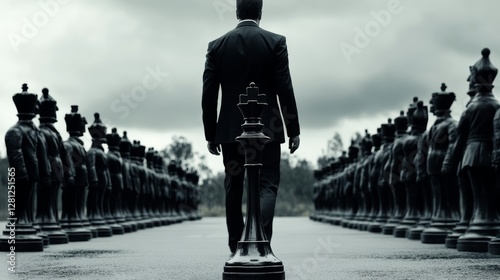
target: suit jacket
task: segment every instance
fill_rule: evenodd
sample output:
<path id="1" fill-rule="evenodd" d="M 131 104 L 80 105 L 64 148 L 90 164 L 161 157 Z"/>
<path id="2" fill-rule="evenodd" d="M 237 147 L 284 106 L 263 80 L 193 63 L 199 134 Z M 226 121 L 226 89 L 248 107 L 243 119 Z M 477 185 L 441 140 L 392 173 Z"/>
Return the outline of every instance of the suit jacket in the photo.
<path id="1" fill-rule="evenodd" d="M 203 92 L 202 99 L 203 119 L 206 141 L 213 141 L 217 144 L 235 142 L 235 138 L 241 135 L 242 131 L 243 118 L 237 106 L 240 94 L 244 94 L 246 89 L 254 81 L 261 94 L 266 94 L 266 102 L 268 103 L 262 117 L 262 122 L 264 126 L 264 133 L 274 141 L 281 143 L 285 142 L 284 131 L 285 125 L 288 137 L 293 137 L 300 134 L 297 110 L 288 64 L 288 55 L 285 37 L 262 29 L 255 23 L 248 21 L 239 23 L 236 28 L 217 39 L 209 43 L 206 58 L 205 70 L 203 76 Z M 217 119 L 217 112 L 219 85 L 222 89 L 221 100 L 221 107 L 218 120 Z M 284 122 L 278 106 L 278 96 L 284 120 Z"/>

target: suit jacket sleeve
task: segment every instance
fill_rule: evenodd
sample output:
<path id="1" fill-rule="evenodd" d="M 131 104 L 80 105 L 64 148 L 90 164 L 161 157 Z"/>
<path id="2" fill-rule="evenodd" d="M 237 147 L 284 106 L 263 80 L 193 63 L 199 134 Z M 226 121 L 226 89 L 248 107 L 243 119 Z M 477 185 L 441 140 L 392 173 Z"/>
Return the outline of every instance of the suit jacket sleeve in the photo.
<path id="1" fill-rule="evenodd" d="M 286 128 L 288 137 L 298 136 L 300 132 L 297 107 L 289 69 L 288 53 L 287 51 L 286 38 L 282 37 L 276 49 L 277 59 L 275 74 L 276 76 L 277 90 L 277 94 L 279 98 L 280 105 Z"/>
<path id="2" fill-rule="evenodd" d="M 12 129 L 8 131 L 5 137 L 5 141 L 7 148 L 7 153 L 10 166 L 15 168 L 16 174 L 16 180 L 21 181 L 27 181 L 33 178 L 29 178 L 29 176 L 24 158 L 22 147 L 23 139 L 21 131 Z"/>
<path id="3" fill-rule="evenodd" d="M 203 111 L 202 116 L 204 127 L 206 141 L 215 141 L 217 119 L 217 110 L 218 96 L 220 81 L 218 76 L 216 72 L 215 63 L 213 55 L 213 43 L 209 43 L 206 58 L 205 68 L 203 76 L 202 110 Z"/>

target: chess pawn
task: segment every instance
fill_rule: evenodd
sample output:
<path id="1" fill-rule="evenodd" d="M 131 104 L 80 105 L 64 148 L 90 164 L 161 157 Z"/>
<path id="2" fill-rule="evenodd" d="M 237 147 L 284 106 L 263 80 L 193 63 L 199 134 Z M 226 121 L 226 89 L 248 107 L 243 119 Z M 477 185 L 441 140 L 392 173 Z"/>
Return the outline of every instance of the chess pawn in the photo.
<path id="1" fill-rule="evenodd" d="M 98 237 L 110 237 L 113 233 L 111 228 L 107 223 L 104 217 L 104 212 L 103 207 L 106 192 L 108 192 L 111 186 L 110 177 L 107 158 L 103 147 L 103 143 L 106 143 L 106 127 L 102 122 L 98 113 L 94 114 L 95 119 L 93 124 L 87 128 L 92 138 L 92 143 L 90 148 L 87 153 L 87 166 L 89 178 L 89 189 L 87 205 L 87 215 L 91 225 L 97 229 Z"/>

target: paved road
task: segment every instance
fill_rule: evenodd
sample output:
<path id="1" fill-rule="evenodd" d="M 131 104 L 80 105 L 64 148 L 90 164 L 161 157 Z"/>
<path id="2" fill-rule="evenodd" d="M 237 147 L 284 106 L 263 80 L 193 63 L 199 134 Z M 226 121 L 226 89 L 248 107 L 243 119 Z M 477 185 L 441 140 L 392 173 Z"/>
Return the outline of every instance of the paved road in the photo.
<path id="1" fill-rule="evenodd" d="M 500 279 L 500 258 L 483 253 L 466 253 L 448 249 L 441 245 L 430 245 L 404 239 L 343 228 L 311 221 L 306 217 L 298 218 L 276 218 L 272 247 L 275 255 L 284 262 L 287 280 L 300 279 L 312 280 L 335 279 Z M 43 252 L 35 253 L 18 253 L 16 261 L 16 273 L 8 273 L 5 260 L 1 265 L 0 279 L 104 279 L 143 279 L 202 280 L 221 279 L 224 264 L 229 258 L 229 251 L 226 245 L 225 219 L 221 218 L 204 218 L 198 221 L 144 230 L 134 233 L 108 238 L 97 238 L 88 242 L 52 245 Z"/>

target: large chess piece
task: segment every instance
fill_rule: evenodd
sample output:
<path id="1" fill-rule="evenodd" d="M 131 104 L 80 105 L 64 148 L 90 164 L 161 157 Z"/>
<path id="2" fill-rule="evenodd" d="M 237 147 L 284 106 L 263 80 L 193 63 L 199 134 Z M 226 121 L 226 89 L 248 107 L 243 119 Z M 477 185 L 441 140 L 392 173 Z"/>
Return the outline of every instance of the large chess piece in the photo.
<path id="1" fill-rule="evenodd" d="M 25 251 L 43 251 L 43 242 L 42 238 L 36 235 L 36 231 L 33 227 L 32 221 L 33 203 L 34 205 L 33 193 L 38 183 L 48 185 L 50 181 L 50 171 L 47 160 L 44 161 L 42 156 L 46 154 L 45 147 L 41 139 L 42 136 L 32 121 L 35 115 L 37 100 L 37 94 L 29 93 L 27 84 L 22 84 L 22 93 L 17 93 L 12 97 L 18 112 L 18 122 L 8 130 L 5 136 L 5 141 L 9 163 L 8 173 L 8 187 L 7 192 L 9 200 L 7 206 L 9 215 L 6 227 L 0 240 L 0 251 L 7 252 L 14 251 L 18 252 Z"/>
<path id="2" fill-rule="evenodd" d="M 125 217 L 122 210 L 123 200 L 123 161 L 121 157 L 120 150 L 121 137 L 119 135 L 116 128 L 112 128 L 112 132 L 106 135 L 108 148 L 107 158 L 108 160 L 108 168 L 110 175 L 111 188 L 109 200 L 109 205 L 110 215 L 115 223 L 111 225 L 113 230 L 113 234 L 117 234 L 128 233 L 132 231 L 132 226 L 125 222 Z M 117 230 L 114 229 L 115 226 Z"/>
<path id="3" fill-rule="evenodd" d="M 361 140 L 361 144 L 363 147 L 363 155 L 361 172 L 360 177 L 361 212 L 358 216 L 359 221 L 358 228 L 360 230 L 368 230 L 368 225 L 371 221 L 370 216 L 372 209 L 373 205 L 370 184 L 370 171 L 373 165 L 374 158 L 374 154 L 372 153 L 373 143 L 370 135 L 366 129 L 365 132 L 365 137 Z"/>
<path id="4" fill-rule="evenodd" d="M 106 127 L 102 122 L 98 113 L 94 114 L 95 119 L 93 124 L 88 129 L 92 139 L 92 144 L 87 153 L 87 166 L 89 177 L 89 189 L 87 205 L 87 215 L 91 225 L 97 229 L 98 237 L 110 237 L 113 233 L 111 227 L 107 225 L 106 221 L 104 218 L 103 205 L 105 197 L 105 193 L 111 186 L 110 177 L 107 158 L 102 144 L 106 142 Z"/>
<path id="5" fill-rule="evenodd" d="M 36 222 L 42 232 L 48 236 L 50 244 L 64 244 L 68 243 L 68 235 L 64 232 L 59 224 L 58 217 L 58 194 L 61 187 L 62 183 L 67 182 L 71 184 L 74 180 L 74 174 L 69 173 L 70 169 L 62 165 L 68 162 L 67 155 L 62 139 L 59 133 L 53 125 L 57 120 L 57 102 L 50 96 L 47 88 L 42 89 L 42 95 L 39 101 L 39 116 L 40 124 L 39 128 L 45 139 L 47 155 L 51 168 L 50 185 L 39 185 L 37 191 L 37 201 Z"/>
<path id="6" fill-rule="evenodd" d="M 428 228 L 424 230 L 421 236 L 422 243 L 445 243 L 446 238 L 451 232 L 453 228 L 459 219 L 458 204 L 458 183 L 456 175 L 452 173 L 448 173 L 444 174 L 441 172 L 443 163 L 447 155 L 452 155 L 447 152 L 452 149 L 456 140 L 456 129 L 457 125 L 456 121 L 451 118 L 450 112 L 450 108 L 455 100 L 455 94 L 452 92 L 446 92 L 446 86 L 443 82 L 441 89 L 442 91 L 433 95 L 433 113 L 437 118 L 434 124 L 430 129 L 428 134 L 429 150 L 427 160 L 427 173 L 430 177 L 430 182 L 432 186 L 433 207 L 434 211 L 431 223 Z"/>
<path id="7" fill-rule="evenodd" d="M 63 229 L 67 232 L 69 241 L 89 241 L 93 236 L 92 230 L 84 225 L 84 220 L 88 222 L 84 213 L 84 206 L 86 201 L 88 185 L 88 174 L 86 160 L 86 151 L 80 138 L 85 130 L 86 121 L 81 116 L 78 112 L 78 106 L 75 105 L 71 107 L 71 113 L 65 115 L 66 129 L 70 136 L 64 143 L 65 150 L 68 156 L 68 160 L 65 165 L 74 175 L 74 180 L 64 182 L 62 189 L 62 213 L 60 222 Z M 97 237 L 97 232 L 94 228 L 95 232 L 94 237 Z"/>
<path id="8" fill-rule="evenodd" d="M 417 101 L 416 108 L 411 106 L 408 111 L 408 117 L 411 128 L 410 134 L 406 139 L 403 146 L 404 154 L 403 166 L 401 172 L 401 180 L 405 183 L 406 197 L 406 212 L 405 216 L 398 227 L 396 229 L 394 233 L 396 237 L 407 237 L 411 228 L 416 226 L 423 213 L 423 198 L 422 187 L 417 180 L 416 164 L 415 163 L 418 153 L 418 144 L 426 129 L 428 120 L 428 113 L 427 106 L 424 106 L 423 101 Z"/>
<path id="9" fill-rule="evenodd" d="M 123 189 L 122 208 L 126 223 L 130 226 L 133 232 L 137 231 L 137 223 L 136 223 L 132 213 L 134 212 L 134 195 L 132 178 L 131 165 L 131 150 L 132 144 L 129 140 L 127 136 L 127 132 L 124 131 L 120 141 L 120 153 L 122 160 L 123 164 L 122 173 L 123 185 Z"/>
<path id="10" fill-rule="evenodd" d="M 134 140 L 131 146 L 131 153 L 130 175 L 131 191 L 130 210 L 133 218 L 136 223 L 138 230 L 146 228 L 146 223 L 141 215 L 142 199 L 143 192 L 142 189 L 141 177 L 143 161 L 142 156 L 144 154 L 145 146 L 140 145 L 139 141 Z"/>
<path id="11" fill-rule="evenodd" d="M 496 175 L 495 178 L 495 190 L 496 194 L 495 197 L 498 201 L 500 198 L 500 109 L 498 109 L 495 115 L 494 120 L 494 149 L 492 155 L 492 164 Z M 489 244 L 489 251 L 491 254 L 500 255 L 500 230 L 496 238 L 491 240 Z M 497 211 L 500 211 L 500 206 L 496 203 Z"/>
<path id="12" fill-rule="evenodd" d="M 157 202 L 156 201 L 157 206 L 156 213 L 157 217 L 161 222 L 162 225 L 167 225 L 171 224 L 168 214 L 167 206 L 168 194 L 169 190 L 168 189 L 168 177 L 165 172 L 165 166 L 163 157 L 157 151 L 154 156 L 154 164 L 156 172 L 158 177 L 159 183 L 157 190 L 158 191 Z"/>
<path id="13" fill-rule="evenodd" d="M 161 226 L 161 222 L 158 218 L 155 212 L 156 205 L 157 203 L 158 193 L 157 191 L 159 183 L 159 178 L 156 170 L 154 157 L 155 155 L 155 151 L 153 147 L 150 147 L 145 155 L 147 167 L 146 170 L 147 182 L 146 186 L 147 190 L 147 194 L 146 199 L 148 203 L 144 205 L 144 210 L 146 214 L 152 222 L 154 226 Z"/>
<path id="14" fill-rule="evenodd" d="M 244 132 L 235 139 L 241 143 L 245 151 L 245 168 L 248 181 L 247 202 L 247 212 L 246 221 L 241 240 L 238 242 L 236 251 L 231 259 L 227 261 L 224 267 L 223 280 L 237 279 L 250 279 L 257 280 L 261 279 L 272 280 L 276 279 L 285 280 L 285 274 L 283 264 L 272 252 L 270 244 L 265 235 L 261 219 L 260 208 L 259 186 L 262 151 L 269 138 L 262 133 L 263 126 L 260 122 L 261 116 L 266 105 L 264 94 L 259 94 L 259 89 L 252 82 L 247 89 L 247 95 L 240 95 L 240 102 L 238 105 L 244 117 L 245 122 L 242 126 Z"/>
<path id="15" fill-rule="evenodd" d="M 168 166 L 168 171 L 170 179 L 170 197 L 169 201 L 171 217 L 171 220 L 176 223 L 179 223 L 183 221 L 182 217 L 179 215 L 178 206 L 179 199 L 180 195 L 180 181 L 177 172 L 178 171 L 177 164 L 176 160 L 171 160 Z"/>
<path id="16" fill-rule="evenodd" d="M 374 148 L 373 153 L 366 170 L 365 176 L 367 176 L 368 184 L 368 193 L 370 201 L 371 207 L 367 218 L 367 222 L 365 226 L 364 230 L 368 230 L 376 223 L 376 218 L 380 210 L 380 203 L 378 195 L 378 175 L 380 174 L 375 174 L 374 170 L 380 168 L 380 162 L 376 162 L 380 160 L 382 140 L 381 135 L 381 130 L 379 127 L 376 134 L 371 135 L 371 142 Z"/>
<path id="17" fill-rule="evenodd" d="M 403 146 L 407 136 L 408 119 L 403 110 L 394 121 L 396 129 L 396 137 L 393 144 L 389 162 L 390 167 L 389 174 L 389 184 L 393 198 L 393 211 L 388 221 L 383 227 L 382 233 L 390 235 L 394 234 L 394 230 L 404 217 L 406 208 L 406 196 L 403 182 L 401 180 L 401 169 L 403 164 L 404 154 Z"/>
<path id="18" fill-rule="evenodd" d="M 378 194 L 379 203 L 379 210 L 375 219 L 375 222 L 369 225 L 368 231 L 381 234 L 383 225 L 388 221 L 390 213 L 392 212 L 392 195 L 389 186 L 389 173 L 390 157 L 395 135 L 395 127 L 392 123 L 392 119 L 388 119 L 388 122 L 381 125 L 381 133 L 382 143 L 380 151 L 377 152 L 375 156 L 375 163 L 371 173 L 372 179 L 376 185 L 376 189 Z"/>
<path id="19" fill-rule="evenodd" d="M 467 137 L 466 133 L 458 134 L 457 132 L 457 138 L 454 145 L 449 149 L 443 163 L 442 172 L 444 174 L 456 174 L 457 176 L 459 191 L 459 199 L 460 219 L 453 229 L 452 233 L 446 237 L 446 247 L 449 248 L 456 249 L 457 247 L 458 238 L 466 232 L 473 214 L 473 200 L 471 184 L 466 170 L 462 169 L 462 160 L 456 156 L 455 149 L 459 150 L 463 150 L 466 142 L 459 138 Z M 476 93 L 474 84 L 470 75 L 467 80 L 469 83 L 469 89 L 467 94 L 470 98 L 466 106 L 467 108 L 473 99 Z M 472 74 L 472 66 L 470 66 L 471 72 Z M 466 114 L 465 110 L 462 115 Z"/>
<path id="20" fill-rule="evenodd" d="M 356 171 L 358 159 L 359 148 L 353 139 L 349 148 L 348 149 L 348 154 L 347 165 L 344 171 L 344 178 L 345 182 L 343 186 L 343 194 L 345 201 L 345 213 L 341 224 L 344 227 L 350 227 L 356 214 L 358 210 L 358 207 L 355 195 Z"/>
<path id="21" fill-rule="evenodd" d="M 491 155 L 493 151 L 493 118 L 500 104 L 494 97 L 492 92 L 494 80 L 498 71 L 491 63 L 489 59 L 490 49 L 483 49 L 481 59 L 472 67 L 471 80 L 474 82 L 477 94 L 467 108 L 460 121 L 457 130 L 459 135 L 466 135 L 466 137 L 457 137 L 457 146 L 465 146 L 463 150 L 454 149 L 462 158 L 462 169 L 466 170 L 470 180 L 472 189 L 474 206 L 473 217 L 465 234 L 458 239 L 457 250 L 462 251 L 488 251 L 488 242 L 495 237 L 500 227 L 500 219 L 495 199 L 496 189 L 493 183 L 495 178 L 491 160 Z M 464 145 L 458 141 L 466 141 Z"/>

